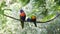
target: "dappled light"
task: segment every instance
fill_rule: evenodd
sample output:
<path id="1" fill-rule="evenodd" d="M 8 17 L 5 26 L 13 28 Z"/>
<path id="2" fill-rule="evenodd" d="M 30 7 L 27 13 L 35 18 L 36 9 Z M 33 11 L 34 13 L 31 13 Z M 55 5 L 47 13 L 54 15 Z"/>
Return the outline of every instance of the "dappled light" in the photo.
<path id="1" fill-rule="evenodd" d="M 60 0 L 0 0 L 0 34 L 60 34 Z"/>

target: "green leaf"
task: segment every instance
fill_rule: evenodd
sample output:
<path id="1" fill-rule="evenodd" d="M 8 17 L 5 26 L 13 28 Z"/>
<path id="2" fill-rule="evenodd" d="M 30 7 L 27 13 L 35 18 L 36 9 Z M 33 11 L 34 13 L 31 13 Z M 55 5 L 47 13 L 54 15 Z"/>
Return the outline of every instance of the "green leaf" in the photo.
<path id="1" fill-rule="evenodd" d="M 4 10 L 2 10 L 2 6 L 3 7 L 7 6 L 5 5 L 5 1 L 3 1 L 0 6 L 0 14 L 4 15 L 2 14 L 4 14 Z"/>
<path id="2" fill-rule="evenodd" d="M 46 10 L 41 13 L 45 16 L 47 16 L 48 12 L 47 8 Z"/>
<path id="3" fill-rule="evenodd" d="M 56 4 L 60 6 L 60 0 L 55 0 Z"/>
<path id="4" fill-rule="evenodd" d="M 19 0 L 22 4 L 24 6 L 30 2 L 30 0 Z"/>
<path id="5" fill-rule="evenodd" d="M 3 16 L 4 12 L 4 11 L 0 9 L 0 14 L 2 14 Z"/>
<path id="6" fill-rule="evenodd" d="M 6 2 L 4 0 L 1 4 L 1 8 L 2 7 L 6 6 Z"/>
<path id="7" fill-rule="evenodd" d="M 43 18 L 42 21 L 44 21 L 44 22 L 49 20 L 55 17 L 55 14 L 50 14 L 52 15 L 49 15 Z"/>
<path id="8" fill-rule="evenodd" d="M 45 0 L 34 0 L 35 4 L 34 2 L 33 6 L 39 7 L 44 5 L 45 4 Z"/>

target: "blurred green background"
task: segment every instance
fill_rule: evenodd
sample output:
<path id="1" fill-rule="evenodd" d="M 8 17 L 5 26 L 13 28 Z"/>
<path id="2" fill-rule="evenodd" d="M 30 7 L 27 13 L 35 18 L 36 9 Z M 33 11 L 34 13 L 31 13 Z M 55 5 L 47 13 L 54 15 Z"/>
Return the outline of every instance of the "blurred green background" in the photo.
<path id="1" fill-rule="evenodd" d="M 37 21 L 41 21 L 44 22 L 49 20 L 53 18 L 59 13 L 60 13 L 60 0 L 0 0 L 0 34 L 60 34 L 60 16 L 59 16 L 54 20 L 50 22 L 44 23 L 37 23 L 38 27 L 35 27 L 33 23 L 27 22 L 25 22 L 24 27 L 24 29 L 21 28 L 21 26 L 20 21 L 15 20 L 11 18 L 4 16 L 4 14 L 9 15 L 7 16 L 11 16 L 18 19 L 19 19 L 19 12 L 21 8 L 23 9 L 27 16 L 28 17 L 32 17 L 30 16 L 35 15 L 37 17 Z M 47 9 L 47 10 L 46 11 L 46 9 Z"/>

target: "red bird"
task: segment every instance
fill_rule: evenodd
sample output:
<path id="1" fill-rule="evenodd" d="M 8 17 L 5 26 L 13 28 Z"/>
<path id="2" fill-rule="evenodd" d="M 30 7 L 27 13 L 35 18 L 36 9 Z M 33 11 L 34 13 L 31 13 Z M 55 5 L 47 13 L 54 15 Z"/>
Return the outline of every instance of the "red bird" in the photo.
<path id="1" fill-rule="evenodd" d="M 20 17 L 22 29 L 24 28 L 24 23 L 26 16 L 25 12 L 21 9 L 20 12 Z"/>

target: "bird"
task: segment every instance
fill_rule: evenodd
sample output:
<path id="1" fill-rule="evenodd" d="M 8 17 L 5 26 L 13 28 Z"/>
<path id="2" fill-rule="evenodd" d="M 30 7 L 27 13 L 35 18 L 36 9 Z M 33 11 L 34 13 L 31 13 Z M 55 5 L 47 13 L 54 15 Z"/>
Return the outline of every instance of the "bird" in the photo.
<path id="1" fill-rule="evenodd" d="M 36 20 L 36 16 L 34 15 L 31 16 L 31 21 L 34 22 L 35 27 L 37 27 Z"/>
<path id="2" fill-rule="evenodd" d="M 20 12 L 20 16 L 21 24 L 22 30 L 24 27 L 24 22 L 26 18 L 26 14 L 25 14 L 24 10 L 21 9 Z"/>
<path id="3" fill-rule="evenodd" d="M 28 17 L 27 20 L 29 22 L 31 22 L 31 18 Z"/>

